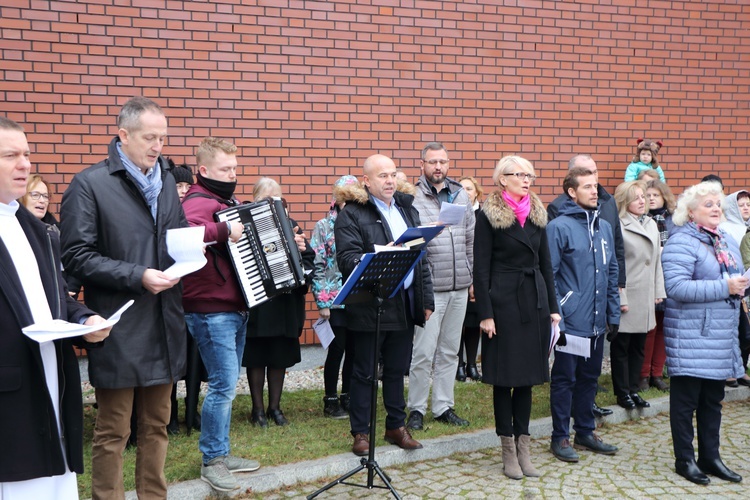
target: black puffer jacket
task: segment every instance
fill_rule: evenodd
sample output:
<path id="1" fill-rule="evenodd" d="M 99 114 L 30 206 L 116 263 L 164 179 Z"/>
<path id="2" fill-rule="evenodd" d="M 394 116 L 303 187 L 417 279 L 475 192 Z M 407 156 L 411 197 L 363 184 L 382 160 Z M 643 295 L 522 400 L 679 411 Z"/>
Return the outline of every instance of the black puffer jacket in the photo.
<path id="1" fill-rule="evenodd" d="M 158 210 L 156 224 L 142 194 L 121 163 L 116 147 L 119 137 L 110 142 L 108 158 L 76 175 L 62 197 L 61 218 L 62 261 L 66 272 L 83 282 L 85 304 L 106 318 L 132 298 L 135 302 L 113 329 L 103 348 L 89 353 L 89 376 L 94 387 L 110 389 L 157 385 L 177 381 L 184 375 L 186 363 L 186 342 L 181 283 L 155 296 L 143 288 L 141 280 L 146 268 L 164 270 L 174 262 L 167 252 L 166 239 L 167 229 L 188 226 L 179 201 L 174 178 L 167 170 L 167 162 L 160 157 L 163 186 L 158 198 Z"/>
<path id="2" fill-rule="evenodd" d="M 357 185 L 352 185 L 343 193 L 346 205 L 337 218 L 334 230 L 336 245 L 336 259 L 345 281 L 351 274 L 363 254 L 374 251 L 374 245 L 385 245 L 394 240 L 391 230 L 384 221 L 371 196 L 366 189 Z M 434 310 L 433 288 L 429 270 L 421 260 L 415 268 L 413 286 L 414 303 L 412 305 L 414 323 L 422 327 L 425 322 L 424 309 Z M 383 302 L 383 313 L 381 317 L 381 330 L 402 330 L 410 327 L 405 308 L 405 294 L 402 289 L 393 299 L 388 299 Z M 350 304 L 345 307 L 348 328 L 353 330 L 370 331 L 375 329 L 377 308 L 374 304 Z M 413 195 L 403 191 L 414 191 L 414 186 L 407 184 L 399 184 L 399 190 L 394 195 L 394 199 L 409 227 L 414 227 L 420 224 L 419 213 L 412 205 L 414 199 Z"/>

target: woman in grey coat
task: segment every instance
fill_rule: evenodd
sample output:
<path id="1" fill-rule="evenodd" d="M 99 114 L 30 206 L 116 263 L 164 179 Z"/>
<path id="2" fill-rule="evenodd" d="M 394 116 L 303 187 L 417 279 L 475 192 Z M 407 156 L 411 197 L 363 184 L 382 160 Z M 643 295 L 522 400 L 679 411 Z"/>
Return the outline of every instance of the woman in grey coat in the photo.
<path id="1" fill-rule="evenodd" d="M 710 482 L 707 473 L 728 481 L 740 482 L 742 478 L 723 464 L 719 452 L 719 441 L 724 382 L 728 378 L 740 376 L 742 370 L 737 332 L 739 316 L 740 299 L 748 285 L 748 279 L 742 276 L 743 267 L 737 243 L 718 227 L 722 219 L 723 190 L 718 183 L 708 181 L 689 188 L 680 197 L 673 219 L 675 226 L 661 254 L 667 298 L 664 324 L 668 371 L 671 379 L 670 406 L 670 419 L 677 473 L 694 483 L 706 485 Z M 696 414 L 699 458 L 696 463 L 693 445 L 693 414 Z"/>

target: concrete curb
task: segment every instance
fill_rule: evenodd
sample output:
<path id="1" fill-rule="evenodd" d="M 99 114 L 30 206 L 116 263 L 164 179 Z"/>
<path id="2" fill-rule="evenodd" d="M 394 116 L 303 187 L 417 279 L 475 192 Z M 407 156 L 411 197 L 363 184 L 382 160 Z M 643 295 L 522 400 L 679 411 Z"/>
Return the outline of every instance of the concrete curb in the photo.
<path id="1" fill-rule="evenodd" d="M 227 498 L 244 492 L 260 493 L 303 483 L 319 483 L 312 487 L 310 493 L 358 466 L 361 460 L 350 453 L 345 453 L 319 459 L 272 467 L 262 467 L 258 472 L 236 474 L 242 488 L 231 494 L 224 494 Z M 474 432 L 421 440 L 424 449 L 405 452 L 392 444 L 376 448 L 376 460 L 382 468 L 414 462 L 431 460 L 448 456 L 460 452 L 470 452 L 499 446 L 499 440 L 492 428 Z M 599 420 L 599 423 L 611 425 L 653 416 L 669 411 L 669 396 L 649 400 L 651 407 L 644 409 L 626 410 L 617 406 L 612 406 L 613 414 Z M 198 479 L 169 485 L 167 499 L 183 500 L 203 499 L 214 493 L 208 484 Z M 549 438 L 552 430 L 551 417 L 547 417 L 531 421 L 530 432 L 532 438 Z M 750 387 L 726 388 L 724 401 L 750 400 Z M 606 442 L 620 446 L 627 444 L 617 440 L 617 433 L 606 434 Z M 366 484 L 366 472 L 361 472 L 350 479 L 351 482 Z M 135 492 L 131 491 L 125 495 L 128 500 L 137 499 Z"/>

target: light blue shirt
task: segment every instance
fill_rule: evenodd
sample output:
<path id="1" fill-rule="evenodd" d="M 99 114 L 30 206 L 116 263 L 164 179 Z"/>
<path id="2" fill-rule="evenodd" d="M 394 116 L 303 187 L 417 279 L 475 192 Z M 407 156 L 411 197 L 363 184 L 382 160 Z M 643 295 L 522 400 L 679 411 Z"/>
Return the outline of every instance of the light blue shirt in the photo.
<path id="1" fill-rule="evenodd" d="M 408 226 L 401 212 L 398 208 L 394 200 L 392 198 L 390 205 L 386 205 L 383 201 L 373 196 L 372 198 L 374 201 L 376 206 L 390 228 L 394 241 L 397 239 L 407 230 Z M 414 272 L 411 270 L 404 283 L 404 289 L 408 289 L 412 285 Z"/>

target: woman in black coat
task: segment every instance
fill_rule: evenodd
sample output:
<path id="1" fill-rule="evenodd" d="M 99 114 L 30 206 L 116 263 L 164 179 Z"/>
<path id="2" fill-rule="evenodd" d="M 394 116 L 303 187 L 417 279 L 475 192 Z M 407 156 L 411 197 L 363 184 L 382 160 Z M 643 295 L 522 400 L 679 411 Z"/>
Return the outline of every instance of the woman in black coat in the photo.
<path id="1" fill-rule="evenodd" d="M 280 426 L 289 424 L 280 408 L 280 401 L 285 377 L 286 369 L 301 361 L 301 356 L 299 339 L 305 322 L 305 296 L 310 288 L 307 283 L 287 293 L 281 294 L 262 304 L 250 309 L 247 330 L 247 337 L 242 365 L 247 367 L 247 373 L 252 401 L 251 422 L 261 427 L 268 427 L 267 416 Z M 277 182 L 264 176 L 254 186 L 253 195 L 255 202 L 270 197 L 281 198 L 281 189 Z M 290 219 L 292 226 L 296 228 L 295 240 L 301 253 L 304 269 L 313 270 L 314 252 L 294 221 Z M 263 390 L 266 379 L 268 380 L 269 401 L 267 412 L 264 411 Z"/>
<path id="2" fill-rule="evenodd" d="M 481 329 L 486 335 L 482 343 L 483 383 L 492 384 L 496 431 L 502 442 L 504 474 L 514 479 L 539 475 L 529 459 L 529 427 L 532 387 L 549 381 L 549 365 L 548 360 L 551 325 L 560 321 L 545 228 L 547 221 L 546 210 L 537 196 L 529 191 L 535 177 L 533 167 L 529 161 L 517 156 L 508 156 L 500 159 L 492 178 L 499 189 L 491 193 L 477 214 L 474 253 L 474 290 Z"/>

